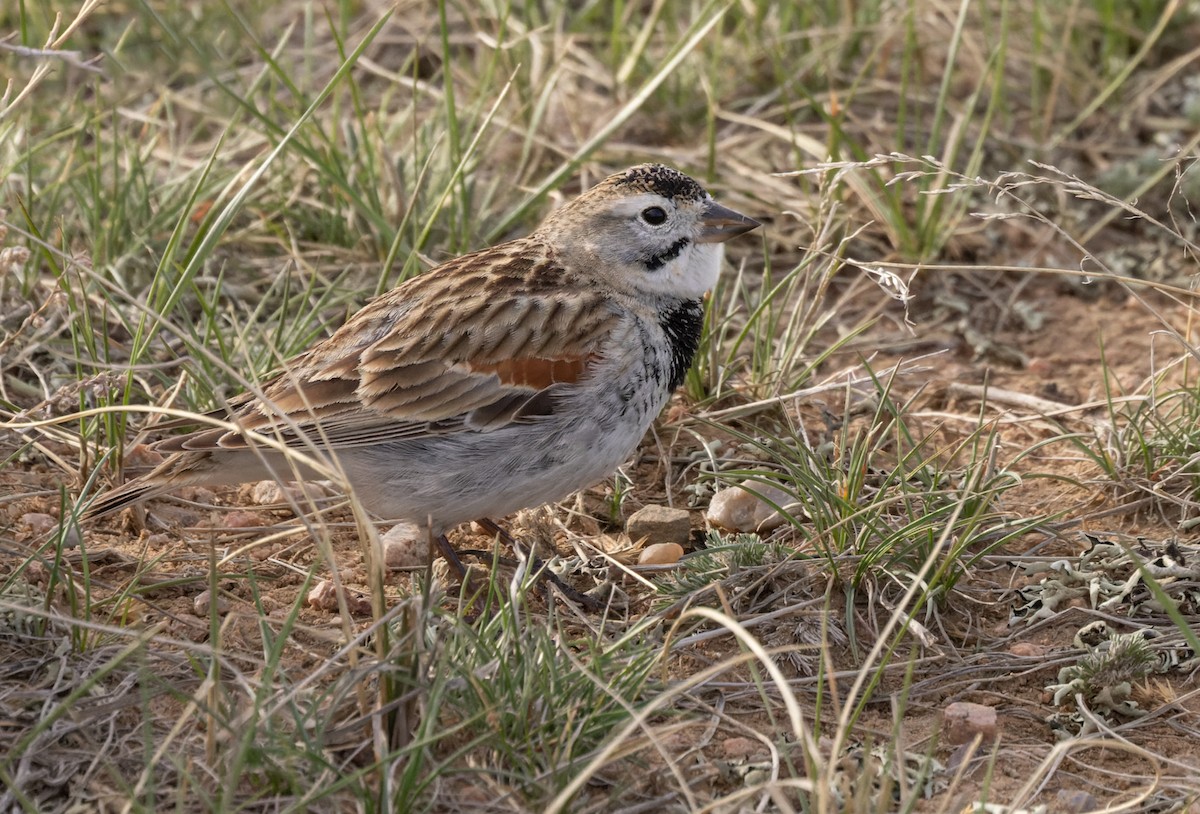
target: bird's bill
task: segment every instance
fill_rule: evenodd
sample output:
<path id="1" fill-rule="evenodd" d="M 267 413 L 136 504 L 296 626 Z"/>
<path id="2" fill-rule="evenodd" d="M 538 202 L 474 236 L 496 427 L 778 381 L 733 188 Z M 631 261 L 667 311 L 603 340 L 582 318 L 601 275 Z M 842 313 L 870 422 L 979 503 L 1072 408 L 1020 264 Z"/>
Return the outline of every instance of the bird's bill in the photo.
<path id="1" fill-rule="evenodd" d="M 713 201 L 708 201 L 705 208 L 702 218 L 703 229 L 698 240 L 702 243 L 714 243 L 723 242 L 757 228 L 761 225 L 758 221 L 721 205 Z"/>

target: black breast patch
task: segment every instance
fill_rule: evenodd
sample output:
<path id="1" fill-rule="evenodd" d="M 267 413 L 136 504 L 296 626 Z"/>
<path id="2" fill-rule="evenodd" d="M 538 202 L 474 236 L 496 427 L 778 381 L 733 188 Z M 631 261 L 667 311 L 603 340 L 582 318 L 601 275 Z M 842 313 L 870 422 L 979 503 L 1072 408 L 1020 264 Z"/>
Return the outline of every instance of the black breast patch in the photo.
<path id="1" fill-rule="evenodd" d="M 690 300 L 660 311 L 659 316 L 659 323 L 668 340 L 670 351 L 670 371 L 669 388 L 673 391 L 683 383 L 699 345 L 704 323 L 704 312 L 702 300 Z"/>

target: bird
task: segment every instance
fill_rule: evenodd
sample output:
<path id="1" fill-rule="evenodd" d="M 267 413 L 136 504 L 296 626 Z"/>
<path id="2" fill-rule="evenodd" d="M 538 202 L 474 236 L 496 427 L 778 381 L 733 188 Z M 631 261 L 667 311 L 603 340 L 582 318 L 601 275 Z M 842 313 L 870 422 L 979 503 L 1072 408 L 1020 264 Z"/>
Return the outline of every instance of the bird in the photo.
<path id="1" fill-rule="evenodd" d="M 325 477 L 287 458 L 289 449 L 317 456 L 339 470 L 359 503 L 379 520 L 414 523 L 449 557 L 453 555 L 446 533 L 464 522 L 507 516 L 521 509 L 552 503 L 603 480 L 631 457 L 654 420 L 684 380 L 702 337 L 705 295 L 717 282 L 726 241 L 757 228 L 760 222 L 716 202 L 700 183 L 677 169 L 654 163 L 634 166 L 610 176 L 552 212 L 528 235 L 458 257 L 409 279 L 366 304 L 330 336 L 290 359 L 258 390 L 234 397 L 218 415 L 226 421 L 159 440 L 151 448 L 167 456 L 151 471 L 96 497 L 85 511 L 93 519 L 186 486 Z"/>

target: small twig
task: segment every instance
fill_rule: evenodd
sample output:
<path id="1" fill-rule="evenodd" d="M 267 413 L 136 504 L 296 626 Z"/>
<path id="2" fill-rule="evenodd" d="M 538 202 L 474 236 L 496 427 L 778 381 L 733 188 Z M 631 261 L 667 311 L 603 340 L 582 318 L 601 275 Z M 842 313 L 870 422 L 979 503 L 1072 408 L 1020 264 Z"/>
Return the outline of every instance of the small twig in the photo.
<path id="1" fill-rule="evenodd" d="M 8 51 L 19 56 L 39 58 L 50 58 L 57 59 L 73 67 L 99 74 L 103 74 L 103 70 L 94 65 L 102 59 L 102 55 L 95 56 L 87 60 L 83 58 L 82 52 L 77 51 L 43 48 L 32 48 L 0 41 L 0 50 Z"/>
<path id="2" fill-rule="evenodd" d="M 948 395 L 989 401 L 1032 411 L 1035 415 L 1019 416 L 1000 419 L 1001 423 L 1014 424 L 1053 419 L 1057 417 L 1109 407 L 1119 404 L 1146 402 L 1148 396 L 1125 396 L 1073 405 L 1065 404 L 1019 392 L 992 387 L 951 382 L 947 388 Z M 1080 415 L 1076 417 L 1095 430 L 1109 430 L 1113 428 L 1112 422 L 1103 418 Z M 943 412 L 932 412 L 925 411 L 912 413 L 918 417 L 934 417 L 978 421 L 974 416 L 959 416 Z"/>
<path id="3" fill-rule="evenodd" d="M 943 354 L 948 351 L 940 350 L 908 360 L 902 361 L 873 375 L 865 374 L 851 377 L 848 371 L 844 371 L 846 378 L 834 380 L 781 395 L 725 409 L 708 411 L 697 414 L 694 418 L 710 421 L 720 419 L 744 416 L 775 405 L 832 391 L 888 379 L 894 375 L 912 374 L 922 372 L 922 368 L 915 367 L 918 363 Z"/>

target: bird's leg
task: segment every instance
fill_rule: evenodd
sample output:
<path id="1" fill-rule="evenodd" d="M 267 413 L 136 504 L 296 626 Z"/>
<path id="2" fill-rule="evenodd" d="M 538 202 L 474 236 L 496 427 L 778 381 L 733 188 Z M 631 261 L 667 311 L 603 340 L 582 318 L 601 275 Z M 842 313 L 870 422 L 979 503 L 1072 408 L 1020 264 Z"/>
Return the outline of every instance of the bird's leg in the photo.
<path id="1" fill-rule="evenodd" d="M 604 604 L 593 598 L 582 593 L 564 581 L 552 571 L 530 550 L 529 556 L 533 572 L 541 579 L 545 579 L 551 583 L 568 598 L 580 604 L 586 609 L 596 611 L 604 608 Z M 475 521 L 491 534 L 498 537 L 516 551 L 520 551 L 520 546 L 514 537 L 506 530 L 493 521 L 487 518 L 482 518 Z"/>
<path id="2" fill-rule="evenodd" d="M 451 569 L 460 579 L 465 581 L 467 573 L 467 569 L 451 545 L 445 533 L 436 536 L 435 543 L 438 550 L 446 560 Z"/>

